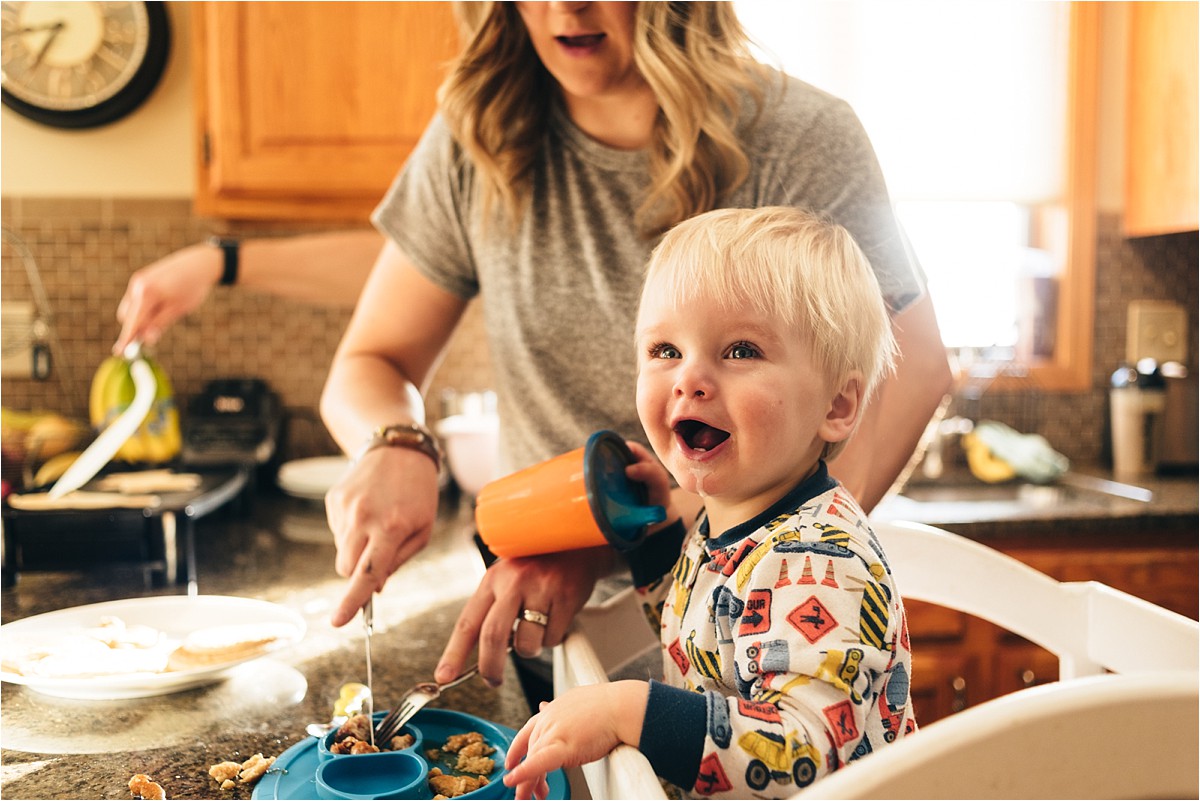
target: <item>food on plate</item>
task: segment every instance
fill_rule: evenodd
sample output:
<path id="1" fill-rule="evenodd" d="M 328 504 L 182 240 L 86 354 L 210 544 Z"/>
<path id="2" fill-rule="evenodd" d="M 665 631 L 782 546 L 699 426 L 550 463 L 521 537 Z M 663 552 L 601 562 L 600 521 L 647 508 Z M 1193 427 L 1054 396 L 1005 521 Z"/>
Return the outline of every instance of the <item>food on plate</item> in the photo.
<path id="1" fill-rule="evenodd" d="M 373 753 L 382 750 L 402 750 L 412 746 L 415 741 L 414 735 L 408 733 L 395 735 L 382 749 L 377 745 L 372 745 L 369 718 L 364 714 L 356 714 L 348 719 L 338 730 L 330 747 L 330 752 L 336 754 L 350 754 Z"/>
<path id="2" fill-rule="evenodd" d="M 163 632 L 149 626 L 139 624 L 129 625 L 121 618 L 114 616 L 103 616 L 96 625 L 85 633 L 111 648 L 153 648 L 166 640 Z"/>
<path id="3" fill-rule="evenodd" d="M 453 753 L 458 758 L 452 769 L 468 775 L 447 774 L 438 767 L 431 768 L 428 777 L 430 789 L 439 797 L 452 798 L 481 788 L 490 782 L 488 776 L 496 766 L 490 755 L 495 753 L 495 748 L 488 745 L 481 733 L 472 731 L 449 736 L 441 749 L 428 749 L 425 755 L 435 762 Z"/>
<path id="4" fill-rule="evenodd" d="M 260 752 L 241 763 L 234 761 L 225 761 L 209 767 L 209 776 L 220 785 L 221 789 L 226 790 L 233 789 L 239 782 L 244 785 L 252 784 L 258 781 L 274 764 L 276 757 L 264 757 Z"/>
<path id="5" fill-rule="evenodd" d="M 429 771 L 428 778 L 430 789 L 436 794 L 434 798 L 453 798 L 479 789 L 487 785 L 489 781 L 486 776 L 454 775 L 444 774 L 440 768 L 434 767 Z"/>
<path id="6" fill-rule="evenodd" d="M 148 801 L 165 801 L 166 797 L 164 788 L 159 784 L 153 781 L 148 775 L 139 773 L 134 775 L 130 780 L 128 785 L 129 789 L 134 797 L 145 799 Z"/>
<path id="7" fill-rule="evenodd" d="M 23 676 L 58 679 L 75 679 L 160 673 L 213 666 L 257 656 L 278 641 L 293 639 L 298 633 L 293 626 L 285 624 L 238 624 L 203 628 L 187 635 L 182 642 L 151 626 L 127 623 L 118 616 L 105 616 L 97 619 L 94 625 L 66 630 L 5 636 L 0 651 L 0 667 L 4 672 Z"/>
<path id="8" fill-rule="evenodd" d="M 478 732 L 467 732 L 463 734 L 449 736 L 442 747 L 442 751 L 457 754 L 455 769 L 463 772 L 487 775 L 491 773 L 494 768 L 494 760 L 488 757 L 496 750 L 486 744 L 482 735 Z"/>
<path id="9" fill-rule="evenodd" d="M 198 489 L 202 483 L 202 477 L 196 473 L 177 473 L 169 469 L 152 469 L 136 471 L 115 473 L 108 475 L 96 482 L 95 489 L 101 491 L 110 491 L 125 494 L 143 494 L 167 492 L 184 492 Z"/>
<path id="10" fill-rule="evenodd" d="M 128 625 L 118 617 L 105 616 L 99 619 L 95 626 L 63 634 L 43 636 L 6 637 L 3 650 L 2 665 L 4 671 L 19 675 L 52 678 L 79 678 L 161 672 L 166 669 L 168 657 L 175 644 L 168 641 L 163 633 L 148 626 Z"/>
<path id="11" fill-rule="evenodd" d="M 271 623 L 233 624 L 208 627 L 194 631 L 186 636 L 183 642 L 170 656 L 169 670 L 182 670 L 249 658 L 263 653 L 275 642 L 289 639 L 295 635 L 295 629 L 291 625 Z"/>
<path id="12" fill-rule="evenodd" d="M 147 494 L 127 495 L 118 493 L 77 490 L 68 493 L 57 499 L 51 499 L 48 493 L 14 493 L 7 498 L 11 507 L 24 511 L 40 511 L 70 509 L 102 509 L 121 508 L 140 509 L 155 508 L 161 505 L 160 496 Z"/>

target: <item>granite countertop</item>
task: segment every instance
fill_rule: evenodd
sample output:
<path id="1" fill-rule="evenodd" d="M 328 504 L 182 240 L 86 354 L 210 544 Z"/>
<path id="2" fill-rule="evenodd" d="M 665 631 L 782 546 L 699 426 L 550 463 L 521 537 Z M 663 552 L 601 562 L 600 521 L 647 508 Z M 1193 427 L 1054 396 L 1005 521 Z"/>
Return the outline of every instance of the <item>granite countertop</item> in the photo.
<path id="1" fill-rule="evenodd" d="M 242 761 L 257 753 L 275 757 L 306 737 L 303 727 L 310 722 L 328 720 L 341 685 L 365 679 L 363 632 L 357 621 L 335 630 L 327 620 L 346 583 L 334 573 L 334 547 L 320 503 L 265 492 L 255 497 L 248 513 L 225 508 L 197 522 L 198 591 L 205 595 L 235 595 L 275 602 L 301 613 L 309 626 L 305 638 L 295 646 L 236 668 L 224 682 L 167 695 L 118 701 L 69 700 L 38 694 L 23 686 L 5 683 L 0 694 L 0 795 L 9 799 L 94 798 L 130 799 L 129 777 L 143 772 L 165 787 L 168 798 L 250 798 L 250 787 L 222 791 L 206 772 L 211 765 L 228 760 Z M 375 602 L 374 679 L 381 709 L 416 682 L 429 679 L 463 601 L 476 586 L 484 568 L 470 537 L 470 509 L 463 503 L 444 503 L 431 545 L 393 576 Z M 100 565 L 80 571 L 22 573 L 14 587 L 3 589 L 0 611 L 4 623 L 57 609 L 124 598 L 186 593 L 186 587 L 147 588 L 140 569 Z M 432 705 L 462 711 L 516 729 L 528 718 L 528 708 L 510 666 L 503 685 L 493 691 L 481 681 L 466 682 Z"/>
<path id="2" fill-rule="evenodd" d="M 975 479 L 964 467 L 951 470 L 934 481 L 916 476 L 900 491 L 884 499 L 870 516 L 875 520 L 904 520 L 942 527 L 969 538 L 987 540 L 1047 535 L 1082 536 L 1143 530 L 1179 529 L 1194 534 L 1200 507 L 1200 486 L 1196 474 L 1173 476 L 1144 475 L 1134 478 L 1116 477 L 1103 465 L 1078 465 L 1057 482 L 1044 486 L 1016 481 L 990 485 Z M 1141 494 L 1142 498 L 1126 497 Z"/>

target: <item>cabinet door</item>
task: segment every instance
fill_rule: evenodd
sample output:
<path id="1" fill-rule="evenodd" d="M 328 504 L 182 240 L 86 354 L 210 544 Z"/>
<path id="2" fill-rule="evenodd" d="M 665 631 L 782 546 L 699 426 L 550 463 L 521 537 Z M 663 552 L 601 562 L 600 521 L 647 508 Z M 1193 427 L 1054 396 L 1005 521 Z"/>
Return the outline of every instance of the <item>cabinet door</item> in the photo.
<path id="1" fill-rule="evenodd" d="M 214 2 L 195 5 L 193 18 L 200 156 L 196 211 L 203 216 L 268 219 L 366 220 L 420 137 L 436 106 L 435 93 L 458 43 L 450 4 L 433 2 L 237 2 Z"/>
<path id="2" fill-rule="evenodd" d="M 1125 226 L 1127 234 L 1137 236 L 1196 230 L 1200 225 L 1197 176 L 1200 129 L 1198 122 L 1198 18 L 1196 2 L 1130 2 L 1130 41 L 1128 82 L 1126 192 Z"/>

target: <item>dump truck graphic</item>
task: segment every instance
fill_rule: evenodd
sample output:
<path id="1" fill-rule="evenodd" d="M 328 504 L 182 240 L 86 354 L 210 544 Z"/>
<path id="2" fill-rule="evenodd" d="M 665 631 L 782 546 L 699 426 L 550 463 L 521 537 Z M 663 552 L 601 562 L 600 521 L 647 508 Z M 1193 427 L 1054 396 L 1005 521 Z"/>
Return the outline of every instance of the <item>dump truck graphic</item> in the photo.
<path id="1" fill-rule="evenodd" d="M 798 788 L 806 787 L 814 781 L 820 758 L 820 752 L 810 744 L 799 741 L 794 731 L 786 737 L 770 732 L 748 731 L 738 739 L 739 746 L 754 758 L 748 764 L 745 781 L 754 790 L 763 790 L 771 780 L 784 784 L 794 781 Z"/>

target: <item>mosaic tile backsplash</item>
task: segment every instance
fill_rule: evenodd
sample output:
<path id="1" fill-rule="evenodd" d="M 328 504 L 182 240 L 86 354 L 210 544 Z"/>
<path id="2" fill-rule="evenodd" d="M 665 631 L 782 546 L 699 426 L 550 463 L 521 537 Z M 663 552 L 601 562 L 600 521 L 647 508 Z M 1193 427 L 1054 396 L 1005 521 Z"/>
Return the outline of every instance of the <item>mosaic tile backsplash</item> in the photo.
<path id="1" fill-rule="evenodd" d="M 215 232 L 249 236 L 312 232 L 320 228 L 223 222 L 193 216 L 189 201 L 179 200 L 3 198 L 2 211 L 4 228 L 2 300 L 35 301 L 25 261 L 9 232 L 24 242 L 33 258 L 52 316 L 52 369 L 46 381 L 0 375 L 0 400 L 9 408 L 53 410 L 84 417 L 92 372 L 108 354 L 119 329 L 114 312 L 132 271 Z M 195 395 L 213 378 L 256 377 L 266 380 L 280 395 L 291 422 L 285 457 L 332 452 L 334 445 L 317 421 L 316 410 L 326 371 L 350 314 L 350 309 L 327 309 L 232 288 L 217 288 L 200 308 L 168 331 L 153 352 L 172 379 L 179 398 Z M 1190 371 L 1197 371 L 1197 234 L 1189 233 L 1128 240 L 1121 235 L 1119 218 L 1108 214 L 1099 220 L 1093 389 L 1077 394 L 1044 394 L 1036 391 L 990 392 L 975 401 L 956 400 L 950 410 L 1000 420 L 1021 430 L 1041 433 L 1073 460 L 1095 462 L 1107 459 L 1107 382 L 1124 353 L 1127 302 L 1136 299 L 1167 299 L 1185 303 L 1189 312 Z M 489 389 L 492 378 L 479 310 L 471 305 L 426 396 L 430 420 L 440 416 L 444 390 L 468 392 Z"/>

